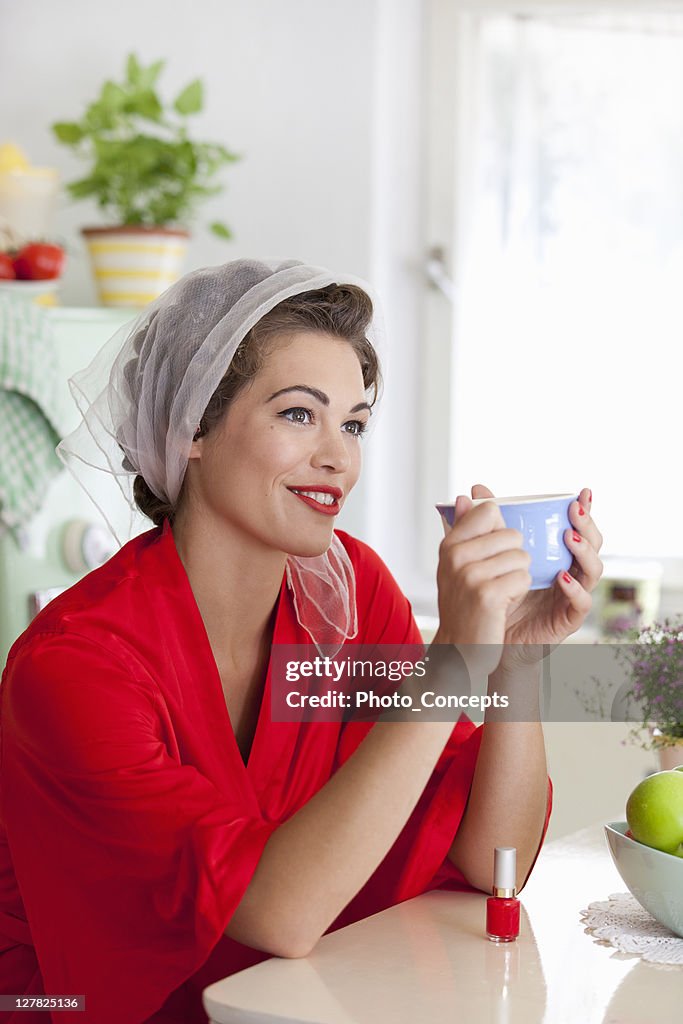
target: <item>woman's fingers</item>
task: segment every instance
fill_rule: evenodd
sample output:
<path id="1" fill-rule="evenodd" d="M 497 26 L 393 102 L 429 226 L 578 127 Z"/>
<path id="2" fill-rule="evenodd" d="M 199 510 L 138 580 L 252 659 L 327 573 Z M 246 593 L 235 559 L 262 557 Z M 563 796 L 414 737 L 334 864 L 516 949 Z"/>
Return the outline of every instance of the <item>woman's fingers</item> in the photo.
<path id="1" fill-rule="evenodd" d="M 581 491 L 578 501 L 572 502 L 569 508 L 569 519 L 571 524 L 584 539 L 589 542 L 597 553 L 603 544 L 603 538 L 590 514 L 590 510 L 592 502 L 592 493 L 586 488 Z"/>
<path id="2" fill-rule="evenodd" d="M 494 495 L 484 484 L 476 484 L 471 487 L 472 498 L 477 499 L 489 497 L 493 499 Z"/>
<path id="3" fill-rule="evenodd" d="M 464 495 L 459 495 L 456 499 L 454 506 L 454 521 L 452 525 L 441 512 L 440 512 L 444 533 L 444 537 L 448 537 L 458 521 L 467 511 L 473 507 L 471 499 Z"/>
<path id="4" fill-rule="evenodd" d="M 487 560 L 505 551 L 517 549 L 521 549 L 523 541 L 521 533 L 515 529 L 504 528 L 454 544 L 448 545 L 444 544 L 451 565 L 454 571 L 458 571 L 471 562 Z"/>
<path id="5" fill-rule="evenodd" d="M 460 571 L 461 578 L 470 590 L 476 589 L 507 574 L 522 573 L 527 577 L 525 589 L 529 590 L 531 579 L 528 569 L 531 559 L 529 553 L 520 548 L 504 550 L 490 557 L 486 557 L 482 560 L 468 562 Z"/>
<path id="6" fill-rule="evenodd" d="M 448 547 L 466 540 L 506 528 L 500 509 L 495 504 L 487 502 L 473 508 L 470 498 L 459 496 L 456 502 L 455 511 L 455 523 L 446 533 L 442 546 Z"/>
<path id="7" fill-rule="evenodd" d="M 442 642 L 466 644 L 501 644 L 505 633 L 506 615 L 511 603 L 523 598 L 532 582 L 528 571 L 530 556 L 522 548 L 521 532 L 506 527 L 500 509 L 494 502 L 485 501 L 475 507 L 470 498 L 460 494 L 456 502 L 454 526 L 448 530 L 440 545 L 437 578 L 440 623 L 438 633 Z M 472 488 L 473 497 L 490 498 L 489 490 L 479 485 L 485 493 L 478 492 L 478 487 Z"/>
<path id="8" fill-rule="evenodd" d="M 593 546 L 576 530 L 567 530 L 564 535 L 566 545 L 572 553 L 574 560 L 572 567 L 572 574 L 588 592 L 592 592 L 600 580 L 603 570 L 603 564 Z"/>
<path id="9" fill-rule="evenodd" d="M 580 493 L 577 500 L 569 506 L 569 519 L 573 529 L 565 532 L 564 538 L 567 546 L 572 553 L 573 559 L 570 575 L 576 579 L 586 592 L 590 593 L 595 589 L 602 575 L 603 565 L 597 554 L 603 544 L 603 538 L 591 515 L 592 493 L 589 488 L 583 488 Z"/>
<path id="10" fill-rule="evenodd" d="M 557 579 L 557 583 L 568 601 L 566 615 L 572 629 L 578 628 L 584 621 L 592 606 L 591 590 L 594 590 L 602 574 L 603 566 L 598 554 L 603 542 L 602 536 L 591 516 L 592 494 L 590 488 L 582 488 L 577 500 L 571 504 L 569 510 L 569 519 L 573 528 L 565 532 L 565 541 L 573 556 L 572 571 L 561 573 Z"/>
<path id="11" fill-rule="evenodd" d="M 558 575 L 556 581 L 569 603 L 566 614 L 572 628 L 576 628 L 583 623 L 591 608 L 592 598 L 577 579 L 569 573 L 563 572 Z"/>
<path id="12" fill-rule="evenodd" d="M 456 499 L 454 513 L 454 519 L 455 523 L 467 512 L 473 507 L 473 499 L 477 499 L 487 497 L 494 497 L 491 491 L 483 485 L 479 484 L 474 484 L 471 489 L 472 493 L 472 499 L 464 495 L 459 495 Z M 445 535 L 448 535 L 452 528 L 445 518 L 442 515 L 442 523 Z"/>

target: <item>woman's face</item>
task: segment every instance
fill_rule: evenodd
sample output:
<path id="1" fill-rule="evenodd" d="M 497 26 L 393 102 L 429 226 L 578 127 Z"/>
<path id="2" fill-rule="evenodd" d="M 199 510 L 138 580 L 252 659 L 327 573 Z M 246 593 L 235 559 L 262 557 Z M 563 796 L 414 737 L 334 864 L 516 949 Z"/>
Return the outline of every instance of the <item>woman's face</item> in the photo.
<path id="1" fill-rule="evenodd" d="M 289 554 L 308 557 L 323 553 L 331 542 L 336 516 L 359 477 L 361 465 L 361 434 L 370 417 L 359 359 L 349 343 L 320 332 L 301 332 L 275 343 L 256 378 L 235 397 L 222 421 L 205 437 L 193 443 L 191 457 L 193 497 L 210 517 L 225 520 L 253 540 Z"/>

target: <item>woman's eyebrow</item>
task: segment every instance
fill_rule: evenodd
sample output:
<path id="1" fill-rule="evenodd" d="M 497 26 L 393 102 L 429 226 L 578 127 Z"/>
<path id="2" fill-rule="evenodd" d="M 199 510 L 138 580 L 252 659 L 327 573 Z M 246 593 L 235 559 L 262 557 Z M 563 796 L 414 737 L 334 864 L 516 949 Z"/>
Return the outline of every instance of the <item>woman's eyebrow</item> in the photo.
<path id="1" fill-rule="evenodd" d="M 329 406 L 330 402 L 329 397 L 323 392 L 316 388 L 306 385 L 293 385 L 279 390 L 272 394 L 265 402 L 269 402 L 283 394 L 294 391 L 302 391 L 312 396 L 325 406 Z M 371 407 L 367 402 L 363 402 L 354 406 L 349 412 L 353 413 L 366 409 L 371 412 Z"/>

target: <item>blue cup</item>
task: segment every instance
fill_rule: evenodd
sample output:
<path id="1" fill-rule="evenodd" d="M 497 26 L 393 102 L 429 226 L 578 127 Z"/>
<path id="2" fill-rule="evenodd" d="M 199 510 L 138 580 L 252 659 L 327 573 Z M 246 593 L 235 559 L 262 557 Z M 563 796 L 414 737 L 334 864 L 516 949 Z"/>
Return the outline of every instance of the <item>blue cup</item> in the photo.
<path id="1" fill-rule="evenodd" d="M 529 571 L 532 578 L 531 590 L 545 589 L 551 587 L 558 573 L 569 570 L 574 557 L 564 542 L 564 531 L 573 528 L 569 520 L 568 510 L 572 502 L 578 500 L 576 494 L 554 494 L 532 496 L 474 499 L 472 504 L 477 505 L 485 501 L 491 501 L 498 505 L 506 526 L 520 531 L 523 539 L 523 547 L 531 556 Z M 435 506 L 452 528 L 455 520 L 455 503 L 440 503 Z"/>

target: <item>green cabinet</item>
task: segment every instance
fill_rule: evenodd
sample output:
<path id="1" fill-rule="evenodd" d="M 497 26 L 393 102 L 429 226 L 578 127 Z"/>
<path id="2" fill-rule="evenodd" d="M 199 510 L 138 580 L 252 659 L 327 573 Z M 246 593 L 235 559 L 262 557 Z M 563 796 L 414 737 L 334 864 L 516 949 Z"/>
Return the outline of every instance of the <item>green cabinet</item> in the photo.
<path id="1" fill-rule="evenodd" d="M 70 586 L 85 573 L 85 566 L 79 571 L 70 570 L 64 556 L 64 536 L 70 523 L 105 525 L 97 509 L 68 472 L 63 471 L 47 485 L 43 504 L 26 526 L 20 544 L 9 533 L 0 537 L 0 668 L 4 666 L 8 650 L 16 638 L 26 627 L 38 608 L 49 598 L 51 591 Z M 89 364 L 98 351 L 118 329 L 135 315 L 131 310 L 107 309 L 54 308 L 49 310 L 58 360 L 57 398 L 64 412 L 63 421 L 68 430 L 75 428 L 80 421 L 80 415 L 71 396 L 67 382 L 69 377 Z M 113 511 L 114 516 L 128 510 L 121 497 L 121 509 Z M 70 533 L 72 544 L 79 531 L 72 526 Z M 115 544 L 108 531 L 100 538 Z"/>

